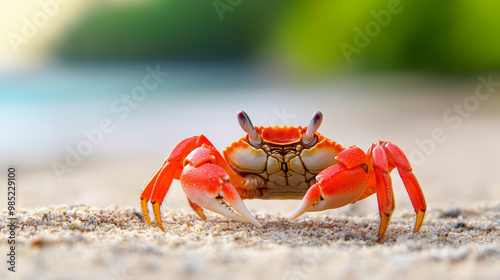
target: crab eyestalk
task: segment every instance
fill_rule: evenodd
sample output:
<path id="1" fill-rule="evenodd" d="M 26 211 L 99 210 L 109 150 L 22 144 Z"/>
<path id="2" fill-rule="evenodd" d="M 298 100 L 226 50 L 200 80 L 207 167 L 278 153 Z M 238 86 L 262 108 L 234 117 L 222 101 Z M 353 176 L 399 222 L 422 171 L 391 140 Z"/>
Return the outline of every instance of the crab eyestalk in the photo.
<path id="1" fill-rule="evenodd" d="M 241 127 L 248 135 L 248 139 L 251 145 L 259 148 L 262 143 L 262 140 L 259 134 L 255 129 L 250 119 L 247 114 L 243 111 L 241 111 L 237 113 L 238 121 Z"/>
<path id="2" fill-rule="evenodd" d="M 322 122 L 323 116 L 321 112 L 317 111 L 312 117 L 306 132 L 303 136 L 302 140 L 305 145 L 309 145 L 315 140 L 315 136 L 314 138 L 316 132 L 319 128 Z"/>

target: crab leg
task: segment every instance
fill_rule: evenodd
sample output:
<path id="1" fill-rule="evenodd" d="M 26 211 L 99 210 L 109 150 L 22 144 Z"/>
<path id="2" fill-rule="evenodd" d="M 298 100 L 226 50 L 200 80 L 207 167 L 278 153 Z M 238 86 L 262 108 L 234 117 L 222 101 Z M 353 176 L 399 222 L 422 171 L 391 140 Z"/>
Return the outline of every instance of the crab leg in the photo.
<path id="1" fill-rule="evenodd" d="M 360 148 L 352 147 L 341 152 L 337 156 L 338 163 L 324 170 L 316 176 L 317 183 L 310 187 L 296 211 L 291 215 L 290 220 L 295 219 L 307 211 L 317 211 L 336 208 L 361 200 L 376 192 L 378 202 L 381 221 L 378 236 L 379 241 L 384 236 L 395 206 L 392 184 L 389 174 L 396 166 L 408 192 L 417 216 L 414 232 L 419 230 L 423 221 L 426 205 L 420 186 L 413 173 L 410 165 L 403 152 L 395 145 L 389 142 L 381 142 L 370 146 L 366 155 Z"/>
<path id="2" fill-rule="evenodd" d="M 369 186 L 367 190 L 358 200 L 360 200 L 370 195 L 376 190 L 379 209 L 381 220 L 378 237 L 380 241 L 386 230 L 391 216 L 394 209 L 394 198 L 391 179 L 388 174 L 396 167 L 408 193 L 414 209 L 417 215 L 415 226 L 413 232 L 418 232 L 422 224 L 426 208 L 426 203 L 420 186 L 415 176 L 412 172 L 412 167 L 404 154 L 400 148 L 391 142 L 380 141 L 376 144 L 372 144 L 368 149 L 367 154 L 371 159 L 373 165 L 374 171 L 370 177 L 370 182 L 372 182 L 372 178 L 375 177 L 375 186 Z"/>
<path id="3" fill-rule="evenodd" d="M 143 214 L 148 224 L 151 224 L 147 205 L 148 201 L 151 201 L 154 214 L 158 227 L 164 230 L 161 221 L 160 206 L 162 203 L 165 196 L 169 189 L 173 179 L 179 179 L 183 168 L 182 164 L 187 155 L 196 148 L 202 146 L 203 144 L 214 147 L 204 135 L 200 135 L 198 136 L 193 136 L 185 139 L 180 142 L 174 147 L 165 161 L 146 186 L 140 197 Z"/>
<path id="4" fill-rule="evenodd" d="M 396 166 L 409 195 L 411 201 L 414 209 L 417 215 L 417 217 L 414 229 L 414 233 L 418 231 L 422 224 L 424 217 L 426 209 L 426 204 L 424 196 L 420 186 L 415 176 L 412 172 L 412 168 L 408 160 L 405 155 L 399 147 L 394 144 L 390 142 L 384 142 L 384 147 L 390 159 Z"/>
<path id="5" fill-rule="evenodd" d="M 391 179 L 388 174 L 389 172 L 388 159 L 384 149 L 380 146 L 376 146 L 373 150 L 371 155 L 374 168 L 374 174 L 377 183 L 376 187 L 378 204 L 379 208 L 379 213 L 381 220 L 378 236 L 379 241 L 385 233 L 393 211 L 395 207 L 394 201 L 394 197 Z"/>
<path id="6" fill-rule="evenodd" d="M 202 220 L 206 220 L 206 217 L 203 212 L 203 208 L 198 205 L 197 204 L 193 202 L 188 198 L 188 201 L 191 207 L 199 216 Z"/>

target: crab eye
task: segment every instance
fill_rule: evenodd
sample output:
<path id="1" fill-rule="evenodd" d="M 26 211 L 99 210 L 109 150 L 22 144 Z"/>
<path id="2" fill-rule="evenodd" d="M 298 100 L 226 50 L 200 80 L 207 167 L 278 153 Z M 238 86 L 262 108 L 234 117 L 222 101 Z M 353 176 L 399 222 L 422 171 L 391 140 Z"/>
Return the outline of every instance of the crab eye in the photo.
<path id="1" fill-rule="evenodd" d="M 262 140 L 260 136 L 256 130 L 255 129 L 250 119 L 247 114 L 243 111 L 241 111 L 237 113 L 238 121 L 243 130 L 248 134 L 248 138 L 251 145 L 255 147 L 260 147 L 261 143 L 262 145 Z"/>
<path id="2" fill-rule="evenodd" d="M 312 117 L 306 132 L 303 137 L 303 143 L 307 146 L 314 145 L 313 143 L 316 139 L 315 134 L 316 132 L 319 128 L 322 122 L 323 117 L 321 112 L 317 111 Z"/>

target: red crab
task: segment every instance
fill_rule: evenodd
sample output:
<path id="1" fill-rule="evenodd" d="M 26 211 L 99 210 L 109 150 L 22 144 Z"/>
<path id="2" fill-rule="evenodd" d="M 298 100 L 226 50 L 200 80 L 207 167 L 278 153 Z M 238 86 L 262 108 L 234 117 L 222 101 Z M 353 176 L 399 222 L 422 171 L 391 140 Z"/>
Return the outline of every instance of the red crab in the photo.
<path id="1" fill-rule="evenodd" d="M 140 196 L 142 209 L 146 221 L 150 224 L 147 204 L 150 200 L 158 227 L 163 230 L 160 207 L 173 179 L 179 180 L 191 206 L 201 218 L 205 221 L 204 208 L 239 221 L 249 222 L 259 227 L 262 225 L 252 216 L 243 203 L 241 199 L 303 199 L 289 220 L 293 220 L 307 211 L 317 211 L 340 207 L 364 199 L 376 192 L 381 220 L 378 236 L 379 241 L 384 235 L 394 208 L 394 197 L 389 172 L 397 168 L 409 195 L 417 216 L 414 231 L 418 232 L 423 221 L 426 208 L 425 200 L 419 184 L 406 157 L 399 147 L 390 142 L 382 141 L 370 145 L 366 153 L 358 147 L 352 146 L 347 149 L 317 132 L 323 117 L 320 111 L 314 114 L 308 127 L 254 127 L 246 113 L 241 111 L 237 116 L 240 125 L 247 134 L 225 149 L 222 156 L 208 139 L 203 135 L 189 137 L 179 142 L 147 185 Z"/>

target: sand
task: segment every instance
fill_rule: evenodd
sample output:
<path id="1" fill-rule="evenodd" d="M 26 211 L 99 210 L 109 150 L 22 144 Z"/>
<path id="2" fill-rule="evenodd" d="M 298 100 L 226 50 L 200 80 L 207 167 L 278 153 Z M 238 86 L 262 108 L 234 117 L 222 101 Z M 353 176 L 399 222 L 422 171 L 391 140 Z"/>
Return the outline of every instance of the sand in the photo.
<path id="1" fill-rule="evenodd" d="M 412 212 L 395 213 L 382 243 L 376 241 L 379 220 L 375 215 L 367 217 L 326 215 L 309 217 L 289 223 L 285 216 L 270 212 L 253 213 L 265 227 L 257 228 L 250 224 L 236 222 L 209 212 L 207 221 L 200 220 L 193 212 L 163 210 L 165 232 L 146 224 L 138 209 L 114 206 L 101 209 L 83 205 L 19 210 L 16 240 L 16 273 L 9 272 L 4 261 L 0 274 L 0 279 L 160 279 L 291 279 L 410 279 L 500 279 L 500 203 L 474 205 L 466 208 L 452 207 L 442 209 L 430 208 L 420 232 L 412 234 L 414 216 Z M 7 211 L 2 210 L 0 221 L 1 252 L 4 256 L 8 251 Z"/>

